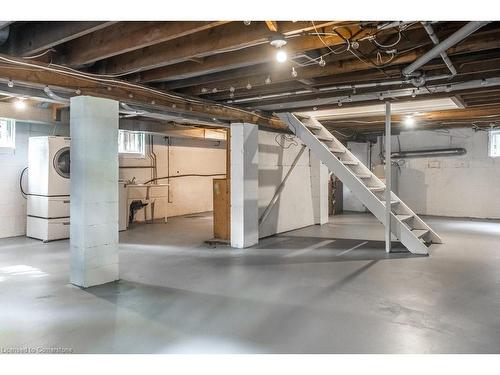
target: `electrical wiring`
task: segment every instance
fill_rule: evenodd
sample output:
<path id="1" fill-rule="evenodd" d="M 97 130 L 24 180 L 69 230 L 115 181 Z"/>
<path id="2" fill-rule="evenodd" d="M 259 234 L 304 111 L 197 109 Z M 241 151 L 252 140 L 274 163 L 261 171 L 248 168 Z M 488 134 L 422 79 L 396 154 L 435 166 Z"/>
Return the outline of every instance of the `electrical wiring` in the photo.
<path id="1" fill-rule="evenodd" d="M 288 149 L 293 146 L 298 146 L 298 142 L 296 140 L 294 135 L 293 135 L 281 133 L 275 136 L 275 141 L 280 147 L 284 149 Z M 287 142 L 289 142 L 288 146 Z"/>
<path id="2" fill-rule="evenodd" d="M 176 175 L 170 176 L 158 177 L 148 180 L 142 184 L 145 184 L 143 185 L 149 184 L 152 182 L 164 179 L 178 178 L 185 177 L 211 177 L 222 176 L 226 176 L 226 174 L 225 173 L 221 173 L 219 174 L 190 174 Z M 128 185 L 132 187 L 133 187 L 133 184 Z"/>
<path id="3" fill-rule="evenodd" d="M 21 193 L 21 194 L 25 200 L 29 194 L 28 194 L 25 192 L 22 185 L 23 177 L 25 173 L 28 169 L 28 167 L 25 167 L 22 171 L 20 176 L 19 185 Z"/>
<path id="4" fill-rule="evenodd" d="M 56 64 L 51 64 L 47 66 L 21 61 L 11 59 L 4 56 L 0 55 L 0 60 L 11 64 L 34 68 L 35 69 L 49 71 L 65 75 L 74 76 L 90 82 L 98 82 L 109 85 L 123 86 L 154 94 L 165 98 L 177 100 L 178 102 L 186 101 L 190 103 L 201 105 L 206 105 L 205 102 L 191 98 L 172 94 L 151 88 L 135 84 L 131 82 L 116 80 L 112 78 L 100 78 L 105 76 L 79 72 L 79 71 Z M 262 119 L 267 119 L 267 118 L 257 113 L 238 108 L 238 110 L 249 115 L 258 117 Z M 233 107 L 218 103 L 211 104 L 216 107 L 234 110 Z"/>
<path id="5" fill-rule="evenodd" d="M 373 39 L 368 39 L 377 45 L 378 46 L 382 48 L 391 48 L 397 45 L 401 40 L 401 31 L 399 31 L 397 40 L 393 43 L 388 45 L 385 45 L 377 41 L 375 36 Z"/>
<path id="6" fill-rule="evenodd" d="M 52 48 L 50 48 L 45 51 L 41 53 L 36 55 L 23 57 L 23 59 L 35 59 L 43 56 L 50 52 L 56 52 L 56 50 Z"/>

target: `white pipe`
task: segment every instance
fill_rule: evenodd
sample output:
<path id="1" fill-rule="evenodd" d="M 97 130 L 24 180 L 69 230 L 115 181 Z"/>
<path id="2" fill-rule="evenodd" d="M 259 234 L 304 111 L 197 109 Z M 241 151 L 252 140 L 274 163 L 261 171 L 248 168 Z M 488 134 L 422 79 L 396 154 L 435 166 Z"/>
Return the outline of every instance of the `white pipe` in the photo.
<path id="1" fill-rule="evenodd" d="M 431 40 L 435 45 L 439 45 L 439 40 L 432 27 L 430 23 L 428 22 L 422 22 L 422 25 L 428 34 Z M 452 76 L 456 76 L 457 72 L 446 52 L 441 52 L 440 56 L 450 71 L 452 75 Z"/>
<path id="2" fill-rule="evenodd" d="M 474 32 L 480 28 L 491 22 L 489 21 L 474 21 L 468 23 L 449 37 L 439 44 L 423 55 L 410 65 L 403 69 L 402 73 L 406 76 L 410 76 L 413 72 L 422 66 L 461 41 Z"/>
<path id="3" fill-rule="evenodd" d="M 386 187 L 385 192 L 385 206 L 386 210 L 385 221 L 385 244 L 386 252 L 389 253 L 391 252 L 391 214 L 392 211 L 391 198 L 391 104 L 388 100 L 385 104 L 385 173 L 385 183 Z"/>
<path id="4" fill-rule="evenodd" d="M 332 86 L 325 87 L 317 89 L 320 92 L 326 92 L 339 90 L 343 90 L 368 88 L 388 86 L 407 84 L 411 82 L 410 78 L 403 80 L 397 80 L 360 84 L 355 84 Z M 236 99 L 226 101 L 226 103 L 231 104 L 237 104 L 249 102 L 258 100 L 278 98 L 282 97 L 305 94 L 312 93 L 314 90 L 301 90 L 297 91 L 291 91 L 280 93 L 275 94 L 263 95 L 255 97 Z M 433 81 L 437 80 L 448 79 L 453 76 L 447 75 L 437 75 L 439 76 L 426 77 L 426 81 Z M 354 95 L 350 96 L 353 97 Z"/>

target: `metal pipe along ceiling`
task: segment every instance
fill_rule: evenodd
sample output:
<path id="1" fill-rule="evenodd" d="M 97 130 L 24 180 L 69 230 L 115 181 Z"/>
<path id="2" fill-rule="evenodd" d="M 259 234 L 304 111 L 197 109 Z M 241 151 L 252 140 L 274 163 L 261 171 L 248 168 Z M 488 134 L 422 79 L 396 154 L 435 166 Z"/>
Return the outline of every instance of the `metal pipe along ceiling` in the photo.
<path id="1" fill-rule="evenodd" d="M 429 36 L 431 40 L 435 45 L 439 45 L 439 40 L 432 27 L 430 23 L 428 22 L 422 22 L 422 25 Z M 440 55 L 442 59 L 450 71 L 452 75 L 452 76 L 456 76 L 457 72 L 446 52 L 441 52 Z"/>
<path id="2" fill-rule="evenodd" d="M 439 55 L 458 43 L 477 30 L 491 22 L 489 21 L 474 21 L 468 23 L 449 37 L 426 53 L 419 58 L 414 62 L 405 68 L 402 71 L 405 76 L 410 76 L 416 70 Z"/>

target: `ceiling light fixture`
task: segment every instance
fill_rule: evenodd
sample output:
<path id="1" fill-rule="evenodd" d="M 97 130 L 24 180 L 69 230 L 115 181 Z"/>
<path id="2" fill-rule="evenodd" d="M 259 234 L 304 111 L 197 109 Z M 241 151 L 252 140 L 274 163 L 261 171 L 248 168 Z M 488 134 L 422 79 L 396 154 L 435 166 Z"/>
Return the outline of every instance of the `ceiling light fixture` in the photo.
<path id="1" fill-rule="evenodd" d="M 250 82 L 248 82 L 246 86 L 247 91 L 248 90 L 252 89 L 252 86 Z"/>
<path id="2" fill-rule="evenodd" d="M 293 78 L 296 78 L 298 75 L 297 70 L 296 72 L 295 67 L 292 67 L 292 69 L 291 74 Z"/>
<path id="3" fill-rule="evenodd" d="M 266 76 L 268 77 L 265 79 L 265 84 L 268 85 L 272 83 L 271 77 L 270 76 Z"/>
<path id="4" fill-rule="evenodd" d="M 410 128 L 412 128 L 415 124 L 415 120 L 413 116 L 406 116 L 404 119 L 404 123 L 405 127 Z"/>
<path id="5" fill-rule="evenodd" d="M 287 44 L 287 42 L 282 34 L 278 33 L 274 33 L 269 39 L 270 44 L 276 48 L 280 49 L 281 48 Z"/>
<path id="6" fill-rule="evenodd" d="M 276 60 L 280 63 L 285 63 L 283 62 L 287 61 L 287 54 L 285 50 L 281 49 L 279 49 L 276 54 Z"/>
<path id="7" fill-rule="evenodd" d="M 244 25 L 249 26 L 251 23 L 251 21 L 243 21 Z"/>
<path id="8" fill-rule="evenodd" d="M 8 81 L 8 86 L 9 88 L 13 88 L 14 86 L 14 82 L 11 80 Z"/>
<path id="9" fill-rule="evenodd" d="M 25 98 L 18 98 L 14 103 L 15 108 L 18 110 L 25 110 L 27 106 L 25 100 Z"/>
<path id="10" fill-rule="evenodd" d="M 201 93 L 207 93 L 208 89 L 207 91 L 207 88 L 202 88 L 201 91 Z"/>
<path id="11" fill-rule="evenodd" d="M 232 94 L 233 93 L 235 92 L 235 88 L 232 86 L 230 86 L 229 90 Z"/>
<path id="12" fill-rule="evenodd" d="M 324 67 L 326 64 L 325 59 L 324 61 L 323 57 L 321 57 L 318 63 L 320 65 L 318 66 Z"/>

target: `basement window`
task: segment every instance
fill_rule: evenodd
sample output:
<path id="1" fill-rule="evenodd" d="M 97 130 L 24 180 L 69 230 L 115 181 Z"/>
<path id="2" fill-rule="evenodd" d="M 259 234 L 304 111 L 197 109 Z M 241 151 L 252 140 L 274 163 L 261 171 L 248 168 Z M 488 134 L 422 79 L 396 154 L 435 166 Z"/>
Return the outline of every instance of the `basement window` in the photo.
<path id="1" fill-rule="evenodd" d="M 15 148 L 15 120 L 12 119 L 0 118 L 0 148 Z"/>
<path id="2" fill-rule="evenodd" d="M 489 156 L 492 157 L 500 157 L 500 130 L 490 130 L 489 133 Z"/>
<path id="3" fill-rule="evenodd" d="M 145 152 L 145 134 L 143 133 L 124 130 L 119 130 L 118 141 L 118 150 L 120 154 L 127 154 L 137 156 L 144 156 Z"/>

